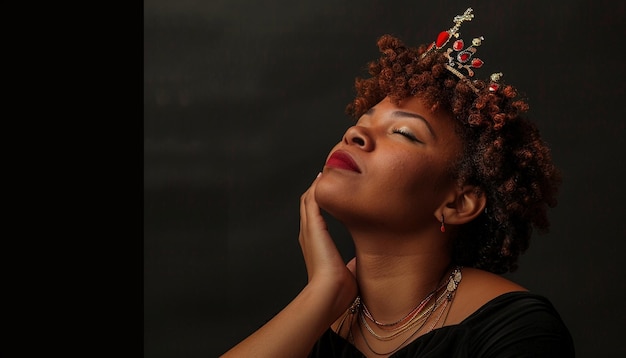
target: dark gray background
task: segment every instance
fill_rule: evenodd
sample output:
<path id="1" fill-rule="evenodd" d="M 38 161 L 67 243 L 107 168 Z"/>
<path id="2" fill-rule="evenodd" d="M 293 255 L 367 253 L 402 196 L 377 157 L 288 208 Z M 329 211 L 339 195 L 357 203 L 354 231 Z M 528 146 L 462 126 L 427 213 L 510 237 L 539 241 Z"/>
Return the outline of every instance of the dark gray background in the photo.
<path id="1" fill-rule="evenodd" d="M 428 2 L 353 0 L 317 1 L 241 1 L 145 0 L 144 13 L 144 357 L 215 357 L 255 330 L 293 298 L 306 283 L 306 274 L 298 243 L 298 201 L 324 163 L 327 153 L 350 123 L 343 110 L 353 95 L 353 78 L 365 74 L 365 64 L 379 55 L 375 41 L 383 33 L 392 33 L 412 45 L 432 41 L 440 31 L 451 27 L 453 17 L 472 5 L 476 18 L 461 28 L 462 37 L 486 36 L 478 56 L 486 62 L 479 78 L 500 71 L 530 99 L 532 119 L 536 120 L 564 176 L 559 206 L 551 212 L 552 230 L 548 235 L 536 235 L 517 272 L 507 276 L 552 300 L 571 330 L 580 357 L 613 357 L 624 354 L 625 290 L 624 259 L 626 233 L 625 214 L 625 74 L 622 55 L 625 39 L 625 10 L 623 1 L 432 1 Z M 351 244 L 345 230 L 330 218 L 331 231 L 346 259 L 351 255 Z"/>

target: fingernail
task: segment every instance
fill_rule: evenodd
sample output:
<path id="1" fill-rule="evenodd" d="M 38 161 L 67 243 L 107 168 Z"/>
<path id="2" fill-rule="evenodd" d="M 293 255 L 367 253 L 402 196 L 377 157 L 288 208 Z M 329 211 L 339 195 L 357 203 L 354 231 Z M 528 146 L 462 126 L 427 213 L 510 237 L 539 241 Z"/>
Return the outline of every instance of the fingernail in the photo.
<path id="1" fill-rule="evenodd" d="M 319 172 L 316 178 L 319 178 L 322 174 L 322 172 Z"/>

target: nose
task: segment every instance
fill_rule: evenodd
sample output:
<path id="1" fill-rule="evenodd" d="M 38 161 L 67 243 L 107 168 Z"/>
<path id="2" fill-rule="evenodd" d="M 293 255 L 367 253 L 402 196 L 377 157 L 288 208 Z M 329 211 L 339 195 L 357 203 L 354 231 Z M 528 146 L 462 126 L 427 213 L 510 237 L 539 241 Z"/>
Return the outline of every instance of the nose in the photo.
<path id="1" fill-rule="evenodd" d="M 343 138 L 344 143 L 348 145 L 352 145 L 356 146 L 365 151 L 370 151 L 374 149 L 375 143 L 371 134 L 367 128 L 362 126 L 351 126 L 346 132 Z"/>

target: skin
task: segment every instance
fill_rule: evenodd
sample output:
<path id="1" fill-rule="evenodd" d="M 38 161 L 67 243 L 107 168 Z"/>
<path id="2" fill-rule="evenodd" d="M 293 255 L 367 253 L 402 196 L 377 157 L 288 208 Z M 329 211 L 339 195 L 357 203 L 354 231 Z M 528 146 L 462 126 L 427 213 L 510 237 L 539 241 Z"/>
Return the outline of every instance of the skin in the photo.
<path id="1" fill-rule="evenodd" d="M 471 186 L 459 187 L 449 172 L 449 165 L 460 151 L 461 142 L 455 133 L 453 120 L 446 112 L 430 112 L 417 96 L 394 104 L 387 97 L 361 117 L 355 126 L 349 128 L 341 140 L 330 152 L 341 151 L 350 155 L 359 167 L 359 172 L 327 166 L 301 198 L 300 209 L 301 218 L 299 239 L 308 272 L 308 283 L 290 304 L 264 326 L 226 353 L 222 357 L 250 356 L 263 357 L 305 357 L 319 337 L 331 326 L 336 332 L 339 321 L 358 293 L 376 319 L 383 322 L 394 322 L 403 317 L 435 287 L 448 270 L 450 263 L 450 243 L 458 226 L 473 220 L 485 208 L 485 197 L 476 194 Z M 437 327 L 459 323 L 491 299 L 507 292 L 524 290 L 524 288 L 497 275 L 471 268 L 463 268 L 463 277 L 447 316 Z M 328 231 L 321 213 L 322 208 L 345 224 L 354 241 L 356 257 L 345 265 Z M 387 342 L 369 341 L 378 351 L 388 351 L 398 346 L 402 339 Z M 352 329 L 356 347 L 365 354 L 371 354 L 360 337 L 355 319 Z M 446 233 L 439 231 L 442 214 L 445 218 Z M 345 327 L 340 333 L 344 337 L 348 331 Z M 424 333 L 419 331 L 411 340 Z"/>

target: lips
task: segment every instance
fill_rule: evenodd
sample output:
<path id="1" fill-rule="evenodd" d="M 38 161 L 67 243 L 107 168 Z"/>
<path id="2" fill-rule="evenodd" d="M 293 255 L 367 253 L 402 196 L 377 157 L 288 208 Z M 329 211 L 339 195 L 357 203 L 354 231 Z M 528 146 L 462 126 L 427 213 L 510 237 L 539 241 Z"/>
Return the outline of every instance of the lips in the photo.
<path id="1" fill-rule="evenodd" d="M 333 152 L 327 161 L 326 166 L 329 167 L 348 170 L 356 172 L 361 174 L 361 170 L 352 158 L 348 153 L 340 150 Z"/>

